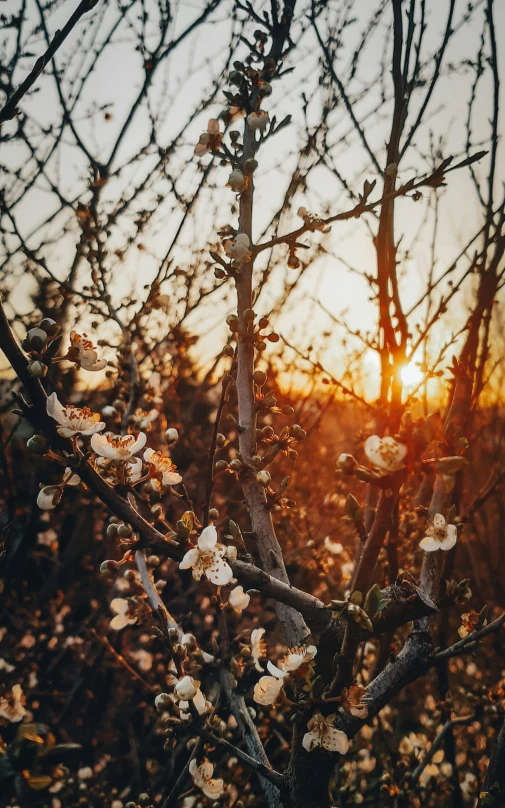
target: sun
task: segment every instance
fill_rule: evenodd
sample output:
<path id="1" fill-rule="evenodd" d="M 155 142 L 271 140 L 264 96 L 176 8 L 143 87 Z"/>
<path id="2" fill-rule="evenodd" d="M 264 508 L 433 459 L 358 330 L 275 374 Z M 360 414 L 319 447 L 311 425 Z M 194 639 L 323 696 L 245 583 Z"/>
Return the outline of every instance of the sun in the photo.
<path id="1" fill-rule="evenodd" d="M 407 387 L 414 387 L 420 384 L 424 380 L 424 375 L 417 364 L 412 362 L 402 368 L 401 373 L 401 377 L 403 384 Z"/>

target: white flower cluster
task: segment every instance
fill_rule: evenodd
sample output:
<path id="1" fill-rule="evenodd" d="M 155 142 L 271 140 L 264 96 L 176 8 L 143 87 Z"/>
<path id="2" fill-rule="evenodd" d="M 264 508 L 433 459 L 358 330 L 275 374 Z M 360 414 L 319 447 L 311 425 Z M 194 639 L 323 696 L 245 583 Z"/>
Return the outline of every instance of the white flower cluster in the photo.
<path id="1" fill-rule="evenodd" d="M 118 465 L 124 469 L 124 482 L 134 483 L 142 479 L 143 465 L 142 459 L 136 456 L 145 446 L 147 439 L 145 433 L 141 431 L 136 435 L 129 434 L 121 436 L 109 432 L 104 434 L 105 422 L 100 420 L 100 415 L 91 411 L 86 407 L 82 408 L 71 405 L 64 406 L 59 400 L 55 392 L 48 397 L 46 406 L 47 414 L 57 422 L 56 430 L 62 437 L 71 439 L 75 442 L 80 437 L 90 437 L 91 448 L 96 455 L 95 462 L 99 470 L 106 474 L 110 473 L 109 482 L 116 482 L 115 475 Z M 144 452 L 143 459 L 148 468 L 146 474 L 154 491 L 159 491 L 182 482 L 182 477 L 177 471 L 169 456 L 148 447 Z M 61 499 L 63 490 L 66 485 L 78 485 L 81 478 L 68 467 L 61 484 L 42 487 L 37 499 L 38 506 L 44 510 L 54 509 Z M 175 442 L 179 437 L 176 429 L 168 429 L 166 438 L 169 443 Z M 156 409 L 146 415 L 150 423 L 159 415 Z"/>

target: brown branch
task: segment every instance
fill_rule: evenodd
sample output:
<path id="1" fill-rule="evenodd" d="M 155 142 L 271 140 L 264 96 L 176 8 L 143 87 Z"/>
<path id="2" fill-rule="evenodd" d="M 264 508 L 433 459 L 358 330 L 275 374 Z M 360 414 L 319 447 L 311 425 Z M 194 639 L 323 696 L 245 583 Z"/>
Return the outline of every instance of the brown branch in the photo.
<path id="1" fill-rule="evenodd" d="M 83 15 L 92 10 L 97 4 L 99 0 L 81 0 L 81 2 L 65 25 L 61 30 L 57 30 L 46 51 L 36 62 L 30 73 L 11 97 L 0 112 L 0 124 L 13 119 L 17 113 L 17 105 L 30 89 L 43 71 L 48 63 L 79 21 Z"/>
<path id="2" fill-rule="evenodd" d="M 453 727 L 466 724 L 473 720 L 475 718 L 475 714 L 468 714 L 470 715 L 463 716 L 447 721 L 432 743 L 430 748 L 412 774 L 410 782 L 413 786 L 416 784 L 425 768 L 433 758 L 435 754 L 442 745 L 447 735 L 452 731 Z"/>
<path id="3" fill-rule="evenodd" d="M 497 808 L 505 803 L 505 721 L 504 721 L 498 736 L 495 747 L 491 756 L 482 788 L 481 789 L 477 808 L 483 808 L 490 805 Z M 485 799 L 489 791 L 495 799 L 495 803 Z"/>

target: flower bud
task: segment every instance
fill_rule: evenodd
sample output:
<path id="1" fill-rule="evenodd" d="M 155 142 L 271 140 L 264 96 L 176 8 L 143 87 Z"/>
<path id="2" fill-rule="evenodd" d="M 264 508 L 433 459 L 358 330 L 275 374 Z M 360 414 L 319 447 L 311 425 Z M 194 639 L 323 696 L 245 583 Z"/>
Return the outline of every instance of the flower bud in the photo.
<path id="1" fill-rule="evenodd" d="M 289 405 L 284 405 L 281 409 L 282 414 L 286 416 L 290 416 L 294 415 L 294 411 L 295 412 L 293 407 Z"/>
<path id="2" fill-rule="evenodd" d="M 117 417 L 118 416 L 118 412 L 117 411 L 113 406 L 108 405 L 104 407 L 103 407 L 101 411 L 101 414 L 103 418 L 108 419 L 112 419 Z"/>
<path id="3" fill-rule="evenodd" d="M 226 321 L 231 331 L 234 332 L 238 330 L 238 326 L 239 324 L 237 315 L 233 314 L 232 314 L 227 317 Z"/>
<path id="4" fill-rule="evenodd" d="M 38 327 L 44 331 L 48 336 L 53 337 L 57 335 L 61 329 L 61 326 L 57 322 L 50 318 L 43 318 L 39 323 Z"/>
<path id="5" fill-rule="evenodd" d="M 237 472 L 241 470 L 242 466 L 242 463 L 237 457 L 230 462 L 230 469 Z"/>
<path id="6" fill-rule="evenodd" d="M 60 487 L 56 486 L 46 486 L 41 489 L 37 498 L 37 506 L 43 510 L 50 510 L 56 507 L 56 505 L 60 502 L 62 495 L 62 491 Z"/>
<path id="7" fill-rule="evenodd" d="M 303 440 L 307 435 L 306 431 L 300 426 L 298 424 L 294 424 L 296 425 L 291 426 L 290 431 L 292 436 L 296 438 L 298 440 Z"/>
<path id="8" fill-rule="evenodd" d="M 161 710 L 168 708 L 173 704 L 172 700 L 169 694 L 165 693 L 161 693 L 155 697 L 155 705 L 156 709 Z"/>
<path id="9" fill-rule="evenodd" d="M 247 118 L 247 123 L 249 127 L 252 131 L 259 131 L 263 133 L 265 131 L 268 124 L 268 112 L 261 110 L 260 111 L 249 114 Z"/>
<path id="10" fill-rule="evenodd" d="M 271 482 L 271 477 L 270 473 L 266 470 L 261 470 L 256 474 L 256 478 L 259 484 L 266 488 Z"/>
<path id="11" fill-rule="evenodd" d="M 354 457 L 350 454 L 345 453 L 341 453 L 339 457 L 337 462 L 337 466 L 340 470 L 346 474 L 350 475 L 354 474 L 355 471 L 358 466 L 358 463 Z"/>
<path id="12" fill-rule="evenodd" d="M 226 552 L 227 558 L 233 561 L 237 560 L 237 549 L 235 546 L 231 545 L 226 547 Z"/>
<path id="13" fill-rule="evenodd" d="M 27 333 L 26 338 L 26 342 L 28 346 L 28 350 L 35 351 L 39 351 L 43 350 L 47 342 L 47 335 L 45 331 L 40 328 L 31 328 Z"/>
<path id="14" fill-rule="evenodd" d="M 179 438 L 179 434 L 177 429 L 172 427 L 173 428 L 168 428 L 165 432 L 165 438 L 167 442 L 167 443 L 171 444 L 176 442 Z"/>
<path id="15" fill-rule="evenodd" d="M 251 309 L 245 309 L 243 313 L 244 320 L 249 323 L 254 322 L 255 316 L 255 312 Z"/>
<path id="16" fill-rule="evenodd" d="M 213 508 L 209 510 L 209 519 L 213 521 L 217 520 L 219 517 L 219 511 L 215 508 Z"/>
<path id="17" fill-rule="evenodd" d="M 106 534 L 108 538 L 114 538 L 117 534 L 117 530 L 118 528 L 116 524 L 109 524 L 106 531 Z"/>
<path id="18" fill-rule="evenodd" d="M 117 529 L 117 531 L 118 535 L 122 538 L 127 538 L 131 537 L 132 533 L 132 530 L 130 526 L 125 524 L 120 524 Z"/>
<path id="19" fill-rule="evenodd" d="M 197 692 L 197 689 L 195 681 L 192 676 L 186 675 L 179 680 L 175 686 L 175 693 L 178 699 L 186 701 L 193 699 Z"/>
<path id="20" fill-rule="evenodd" d="M 158 567 L 160 564 L 160 559 L 158 556 L 154 555 L 150 555 L 147 559 L 147 564 L 152 567 Z"/>
<path id="21" fill-rule="evenodd" d="M 28 371 L 32 376 L 36 378 L 40 378 L 44 377 L 47 373 L 48 368 L 44 363 L 38 360 L 34 360 L 29 362 L 27 367 Z"/>
<path id="22" fill-rule="evenodd" d="M 114 560 L 110 559 L 102 562 L 100 566 L 100 573 L 107 576 L 112 574 L 119 569 L 119 564 Z"/>
<path id="23" fill-rule="evenodd" d="M 228 469 L 228 463 L 224 460 L 218 460 L 215 464 L 215 470 L 219 472 L 219 471 L 223 471 Z"/>
<path id="24" fill-rule="evenodd" d="M 266 383 L 267 377 L 266 373 L 265 372 L 260 370 L 256 370 L 253 375 L 253 379 L 255 383 L 261 386 L 262 385 Z"/>
<path id="25" fill-rule="evenodd" d="M 234 351 L 232 347 L 233 346 L 226 344 L 223 348 L 223 352 L 222 350 L 223 355 L 233 358 L 234 356 Z"/>
<path id="26" fill-rule="evenodd" d="M 185 633 L 181 638 L 181 645 L 185 646 L 186 648 L 193 649 L 197 647 L 197 642 L 196 638 L 193 634 L 189 633 Z"/>
<path id="27" fill-rule="evenodd" d="M 27 448 L 37 454 L 45 454 L 49 448 L 49 444 L 47 439 L 43 435 L 39 434 L 34 434 L 27 442 Z"/>
<path id="28" fill-rule="evenodd" d="M 234 191 L 239 193 L 245 190 L 246 185 L 245 178 L 242 172 L 238 169 L 234 169 L 231 173 L 228 179 L 228 186 Z"/>

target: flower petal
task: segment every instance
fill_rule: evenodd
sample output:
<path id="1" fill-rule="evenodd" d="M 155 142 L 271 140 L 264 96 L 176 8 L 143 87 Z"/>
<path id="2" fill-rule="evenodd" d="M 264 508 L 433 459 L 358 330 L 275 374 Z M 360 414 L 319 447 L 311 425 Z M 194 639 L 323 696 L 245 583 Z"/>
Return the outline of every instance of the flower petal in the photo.
<path id="1" fill-rule="evenodd" d="M 216 555 L 212 564 L 212 566 L 206 568 L 205 571 L 206 576 L 214 585 L 223 586 L 229 583 L 233 577 L 233 573 L 230 566 L 221 558 Z"/>
<path id="2" fill-rule="evenodd" d="M 454 547 L 457 541 L 457 535 L 448 535 L 440 544 L 440 549 L 444 551 L 448 551 Z"/>
<path id="3" fill-rule="evenodd" d="M 344 732 L 332 727 L 328 727 L 322 738 L 322 742 L 321 744 L 326 750 L 338 752 L 339 754 L 343 755 L 347 753 L 349 749 L 349 740 Z"/>
<path id="4" fill-rule="evenodd" d="M 321 745 L 321 737 L 317 732 L 311 731 L 305 734 L 302 740 L 302 744 L 305 750 L 310 752 L 317 746 Z"/>
<path id="5" fill-rule="evenodd" d="M 130 449 L 130 454 L 133 455 L 143 448 L 147 440 L 147 436 L 142 432 L 140 432 L 136 440 L 133 444 Z"/>
<path id="6" fill-rule="evenodd" d="M 46 410 L 48 415 L 60 423 L 65 422 L 64 411 L 63 413 L 64 407 L 59 401 L 56 392 L 53 392 L 47 399 L 46 406 Z"/>
<path id="7" fill-rule="evenodd" d="M 176 472 L 163 472 L 163 485 L 167 486 L 171 485 L 175 485 L 181 483 L 183 479 L 181 475 Z"/>
<path id="8" fill-rule="evenodd" d="M 202 532 L 198 540 L 198 547 L 204 551 L 213 550 L 217 542 L 217 531 L 215 526 L 211 525 L 206 527 Z"/>
<path id="9" fill-rule="evenodd" d="M 422 539 L 419 545 L 424 551 L 428 552 L 432 552 L 440 550 L 441 548 L 440 542 L 439 542 L 432 537 L 428 536 Z"/>
<path id="10" fill-rule="evenodd" d="M 110 627 L 114 630 L 120 630 L 126 627 L 129 623 L 129 618 L 124 614 L 118 614 L 110 621 Z"/>
<path id="11" fill-rule="evenodd" d="M 282 670 L 276 666 L 269 660 L 267 663 L 267 668 L 271 675 L 276 678 L 281 680 L 289 674 L 287 672 Z"/>
<path id="12" fill-rule="evenodd" d="M 188 569 L 194 567 L 198 563 L 199 557 L 199 551 L 197 548 L 193 548 L 186 552 L 178 567 L 181 569 Z"/>

